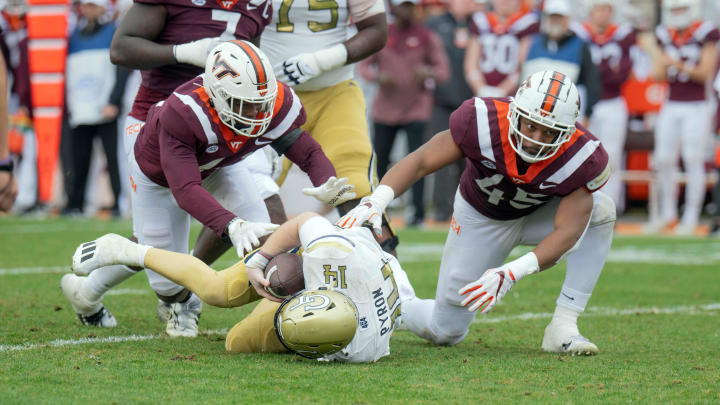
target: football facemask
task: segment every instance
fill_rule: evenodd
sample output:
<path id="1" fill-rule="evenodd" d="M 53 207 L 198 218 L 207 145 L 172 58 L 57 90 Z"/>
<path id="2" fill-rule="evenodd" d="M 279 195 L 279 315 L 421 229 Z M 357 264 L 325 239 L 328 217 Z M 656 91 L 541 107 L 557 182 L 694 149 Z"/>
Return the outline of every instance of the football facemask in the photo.
<path id="1" fill-rule="evenodd" d="M 256 47 L 251 42 L 235 40 L 219 44 L 211 51 L 205 66 L 204 86 L 221 121 L 239 135 L 254 137 L 261 136 L 266 130 L 272 119 L 278 84 L 267 57 Z"/>
<path id="2" fill-rule="evenodd" d="M 325 290 L 306 290 L 298 293 L 285 300 L 276 312 L 274 322 L 276 334 L 280 341 L 288 350 L 301 356 L 314 359 L 334 354 L 346 347 L 352 340 L 356 332 L 358 321 L 358 311 L 351 299 L 344 294 L 337 291 Z"/>

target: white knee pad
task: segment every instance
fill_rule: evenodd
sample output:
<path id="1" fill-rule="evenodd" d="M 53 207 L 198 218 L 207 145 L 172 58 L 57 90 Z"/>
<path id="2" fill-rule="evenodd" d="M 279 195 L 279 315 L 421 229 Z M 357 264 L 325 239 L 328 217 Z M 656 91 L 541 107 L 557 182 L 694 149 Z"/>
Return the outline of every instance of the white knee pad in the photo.
<path id="1" fill-rule="evenodd" d="M 593 207 L 591 216 L 589 226 L 592 227 L 616 221 L 616 206 L 612 198 L 605 194 L 599 191 L 593 193 Z"/>
<path id="2" fill-rule="evenodd" d="M 429 339 L 433 344 L 440 345 L 452 346 L 457 344 L 461 342 L 465 337 L 469 331 L 469 329 L 465 329 L 463 332 L 457 331 L 438 331 L 436 327 L 438 325 L 432 325 L 431 330 L 432 334 Z"/>

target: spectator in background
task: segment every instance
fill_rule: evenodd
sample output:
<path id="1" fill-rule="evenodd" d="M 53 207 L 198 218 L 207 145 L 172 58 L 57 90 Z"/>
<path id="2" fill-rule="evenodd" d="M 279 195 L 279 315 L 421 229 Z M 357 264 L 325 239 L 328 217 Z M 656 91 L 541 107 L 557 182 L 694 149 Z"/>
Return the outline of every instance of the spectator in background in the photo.
<path id="1" fill-rule="evenodd" d="M 27 212 L 40 207 L 36 205 L 38 192 L 37 183 L 37 152 L 35 135 L 32 124 L 32 108 L 28 51 L 28 38 L 26 26 L 26 18 L 27 6 L 23 0 L 11 0 L 3 3 L 0 19 L 0 46 L 5 62 L 9 92 L 3 93 L 9 95 L 8 106 L 8 137 L 10 148 L 10 153 L 16 160 L 15 174 L 18 185 L 18 195 L 15 202 L 14 211 Z"/>
<path id="2" fill-rule="evenodd" d="M 95 137 L 101 138 L 107 161 L 107 167 L 115 201 L 111 211 L 114 216 L 119 215 L 118 206 L 120 190 L 120 181 L 118 172 L 117 135 L 117 119 L 123 94 L 125 83 L 115 66 L 110 62 L 109 52 L 111 40 L 115 30 L 115 24 L 106 20 L 106 9 L 108 0 L 81 0 L 78 6 L 79 22 L 69 38 L 66 83 L 66 103 L 71 140 L 73 180 L 68 195 L 68 203 L 61 213 L 65 215 L 82 215 L 85 199 L 85 190 L 92 151 Z"/>
<path id="3" fill-rule="evenodd" d="M 525 78 L 536 72 L 547 70 L 554 70 L 567 75 L 570 80 L 580 87 L 582 103 L 581 113 L 586 117 L 591 116 L 600 91 L 600 78 L 591 56 L 588 45 L 569 29 L 572 7 L 569 0 L 545 0 L 541 21 L 541 33 L 534 35 L 523 67 L 521 76 Z"/>
<path id="4" fill-rule="evenodd" d="M 431 118 L 428 124 L 427 134 L 434 134 L 448 128 L 450 115 L 456 109 L 466 100 L 472 97 L 473 93 L 465 79 L 463 67 L 466 49 L 470 40 L 470 34 L 468 28 L 469 18 L 473 10 L 473 0 L 447 0 L 447 10 L 444 14 L 433 17 L 426 21 L 426 26 L 438 35 L 448 58 L 450 74 L 447 82 L 435 87 L 433 108 Z M 434 219 L 439 222 L 446 222 L 450 220 L 453 211 L 454 197 L 464 165 L 462 159 L 435 172 L 433 195 Z"/>
<path id="5" fill-rule="evenodd" d="M 432 93 L 436 84 L 447 80 L 449 73 L 448 61 L 440 39 L 437 35 L 418 22 L 415 17 L 415 7 L 419 0 L 392 0 L 391 10 L 395 20 L 389 27 L 387 44 L 384 49 L 359 63 L 358 71 L 365 79 L 379 84 L 379 89 L 373 105 L 372 117 L 374 122 L 374 146 L 377 157 L 377 170 L 380 178 L 387 172 L 392 145 L 399 130 L 406 130 L 409 152 L 413 151 L 423 143 L 425 128 L 432 111 Z M 424 186 L 421 181 L 413 185 L 412 194 L 413 215 L 410 225 L 420 225 L 425 217 L 423 196 Z"/>
<path id="6" fill-rule="evenodd" d="M 13 174 L 13 162 L 9 154 L 8 139 L 8 112 L 7 97 L 2 96 L 0 99 L 0 213 L 6 213 L 11 209 L 17 194 L 17 184 Z M 0 53 L 0 95 L 7 94 L 8 89 L 7 74 L 4 57 Z"/>
<path id="7" fill-rule="evenodd" d="M 720 180 L 716 182 L 712 192 L 712 220 L 709 237 L 720 238 Z M 720 103 L 717 104 L 715 118 L 715 125 L 714 129 L 717 136 L 720 136 Z M 717 72 L 713 87 L 716 93 L 716 95 L 720 100 L 720 71 Z M 720 174 L 720 167 L 716 167 L 716 171 Z"/>
<path id="8" fill-rule="evenodd" d="M 601 140 L 610 158 L 610 169 L 614 172 L 603 189 L 614 201 L 618 212 L 623 212 L 625 204 L 623 185 L 620 173 L 624 156 L 624 148 L 628 122 L 628 112 L 624 99 L 621 95 L 621 87 L 630 75 L 632 68 L 631 49 L 636 40 L 632 27 L 626 24 L 617 26 L 613 22 L 615 0 L 590 0 L 588 20 L 582 23 L 573 24 L 573 30 L 579 37 L 588 43 L 593 62 L 598 69 L 602 83 L 599 100 L 593 110 L 588 129 Z"/>
<path id="9" fill-rule="evenodd" d="M 485 13 L 475 13 L 470 24 L 470 30 L 474 38 L 468 45 L 465 62 L 465 73 L 467 80 L 475 95 L 482 97 L 504 97 L 514 95 L 520 80 L 520 67 L 524 59 L 530 44 L 531 36 L 539 31 L 539 21 L 536 13 L 530 12 L 529 8 L 519 0 L 493 0 L 493 11 Z"/>
<path id="10" fill-rule="evenodd" d="M 656 55 L 654 78 L 669 81 L 669 94 L 657 118 L 653 159 L 658 178 L 657 182 L 660 210 L 660 219 L 649 224 L 646 230 L 651 233 L 672 229 L 677 220 L 678 212 L 678 151 L 681 155 L 686 176 L 685 199 L 685 209 L 679 225 L 675 230 L 676 234 L 687 235 L 693 234 L 698 223 L 705 194 L 705 168 L 707 143 L 710 132 L 710 121 L 711 113 L 706 97 L 706 85 L 714 73 L 717 59 L 717 43 L 720 38 L 720 32 L 711 22 L 703 21 L 699 1 L 665 1 L 662 11 L 662 24 L 656 28 L 656 37 L 662 51 Z"/>

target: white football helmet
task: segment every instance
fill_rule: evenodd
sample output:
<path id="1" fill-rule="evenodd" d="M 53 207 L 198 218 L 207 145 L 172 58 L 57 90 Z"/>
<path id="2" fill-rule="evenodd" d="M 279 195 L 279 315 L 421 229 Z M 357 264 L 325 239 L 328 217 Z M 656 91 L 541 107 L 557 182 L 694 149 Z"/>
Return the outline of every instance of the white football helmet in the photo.
<path id="1" fill-rule="evenodd" d="M 278 86 L 271 64 L 263 52 L 250 42 L 239 40 L 232 40 L 218 45 L 211 50 L 206 63 L 203 84 L 221 121 L 238 134 L 250 137 L 258 137 L 264 133 L 272 119 L 275 100 Z"/>
<path id="2" fill-rule="evenodd" d="M 547 159 L 555 155 L 562 145 L 569 140 L 576 129 L 575 124 L 579 116 L 580 104 L 579 94 L 575 85 L 566 75 L 556 71 L 548 70 L 532 74 L 520 86 L 509 106 L 508 118 L 510 126 L 509 137 L 510 145 L 523 160 L 529 163 L 533 163 Z M 535 140 L 521 132 L 519 120 L 521 116 L 536 123 L 560 132 L 552 143 L 546 143 Z M 537 152 L 528 152 L 522 147 L 525 140 L 538 147 Z"/>
<path id="3" fill-rule="evenodd" d="M 686 28 L 695 21 L 701 20 L 701 0 L 663 0 L 662 5 L 662 23 L 671 28 L 678 29 L 682 29 Z"/>
<path id="4" fill-rule="evenodd" d="M 338 291 L 322 289 L 316 290 L 305 290 L 297 293 L 284 301 L 275 313 L 274 323 L 276 334 L 281 343 L 290 351 L 307 358 L 318 358 L 336 353 L 346 347 L 353 340 L 358 324 L 358 310 L 352 300 L 346 295 Z"/>

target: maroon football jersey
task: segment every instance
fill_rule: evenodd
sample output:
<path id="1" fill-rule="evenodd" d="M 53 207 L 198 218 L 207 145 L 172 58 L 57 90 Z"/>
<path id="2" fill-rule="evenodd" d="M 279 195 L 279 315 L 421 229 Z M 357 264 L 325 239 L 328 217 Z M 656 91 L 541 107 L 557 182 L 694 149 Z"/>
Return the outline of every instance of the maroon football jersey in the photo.
<path id="1" fill-rule="evenodd" d="M 291 88 L 279 82 L 272 121 L 261 137 L 251 138 L 239 135 L 221 122 L 204 89 L 202 77 L 198 77 L 177 88 L 171 96 L 150 108 L 146 124 L 142 127 L 134 147 L 134 156 L 142 172 L 155 183 L 170 188 L 179 206 L 205 225 L 221 234 L 229 220 L 235 215 L 224 209 L 202 186 L 201 181 L 219 167 L 232 165 L 258 149 L 268 145 L 288 142 L 283 137 L 297 135 L 307 116 L 300 101 Z M 294 142 L 284 154 L 308 174 L 314 185 L 319 185 L 335 174 L 335 170 L 319 146 L 304 130 Z"/>
<path id="2" fill-rule="evenodd" d="M 502 25 L 498 20 L 496 15 L 492 12 L 484 13 L 475 13 L 472 17 L 469 27 L 470 32 L 477 37 L 476 40 L 480 41 L 482 52 L 481 59 L 478 64 L 487 84 L 491 86 L 497 86 L 509 75 L 519 71 L 519 60 L 520 42 L 524 37 L 539 32 L 539 21 L 536 13 L 520 11 Z"/>
<path id="3" fill-rule="evenodd" d="M 511 220 L 528 215 L 553 198 L 565 196 L 582 187 L 593 193 L 604 185 L 610 174 L 607 154 L 599 140 L 577 123 L 578 129 L 553 157 L 529 165 L 521 160 L 510 145 L 508 112 L 509 108 L 509 98 L 474 98 L 466 101 L 450 117 L 450 128 L 452 136 L 466 158 L 466 168 L 462 174 L 459 187 L 462 195 L 475 209 L 485 216 L 497 220 Z M 525 168 L 525 172 L 521 175 L 518 166 Z"/>
<path id="4" fill-rule="evenodd" d="M 632 69 L 631 49 L 636 40 L 632 27 L 628 25 L 611 25 L 601 34 L 596 33 L 588 23 L 573 24 L 573 31 L 582 39 L 588 43 L 593 61 L 597 67 L 602 79 L 602 89 L 600 99 L 602 100 L 620 97 L 622 84 L 626 81 Z"/>
<path id="5" fill-rule="evenodd" d="M 164 29 L 154 41 L 161 44 L 181 44 L 209 37 L 219 37 L 229 39 L 250 40 L 260 35 L 272 16 L 271 0 L 135 0 L 135 2 L 153 5 L 164 5 L 167 11 Z M 146 121 L 147 112 L 151 105 L 166 98 L 180 85 L 202 73 L 204 68 L 186 64 L 171 64 L 142 71 L 142 82 L 130 113 L 131 116 L 141 121 Z"/>
<path id="6" fill-rule="evenodd" d="M 712 23 L 705 21 L 697 21 L 682 32 L 660 25 L 656 29 L 656 36 L 659 44 L 668 56 L 681 60 L 685 65 L 696 66 L 699 62 L 702 47 L 708 43 L 716 43 L 720 38 L 720 32 Z M 669 100 L 680 101 L 699 101 L 705 99 L 705 84 L 690 80 L 688 73 L 679 73 L 675 67 L 669 67 L 667 73 L 669 88 Z"/>
<path id="7" fill-rule="evenodd" d="M 17 96 L 19 105 L 26 108 L 32 117 L 32 109 L 28 47 L 29 39 L 25 27 L 17 27 L 13 28 L 4 15 L 0 17 L 0 44 L 10 79 L 10 88 L 11 94 Z"/>

